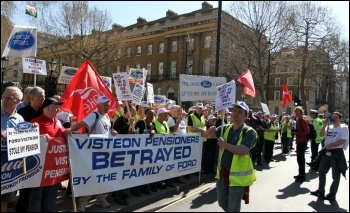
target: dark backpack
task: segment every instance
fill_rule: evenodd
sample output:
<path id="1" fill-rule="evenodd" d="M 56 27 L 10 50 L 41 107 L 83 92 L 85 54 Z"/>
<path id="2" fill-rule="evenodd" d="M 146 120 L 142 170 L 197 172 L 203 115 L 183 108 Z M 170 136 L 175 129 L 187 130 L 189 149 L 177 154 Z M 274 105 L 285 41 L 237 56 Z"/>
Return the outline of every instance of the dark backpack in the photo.
<path id="1" fill-rule="evenodd" d="M 317 135 L 316 131 L 314 127 L 313 123 L 308 122 L 309 126 L 310 132 L 307 136 L 308 141 L 309 140 L 313 140 L 316 139 Z"/>
<path id="2" fill-rule="evenodd" d="M 309 122 L 306 120 L 306 122 L 307 122 L 309 126 L 310 132 L 308 135 L 306 135 L 307 140 L 312 140 L 316 139 L 317 135 L 316 131 L 314 127 L 313 123 Z"/>

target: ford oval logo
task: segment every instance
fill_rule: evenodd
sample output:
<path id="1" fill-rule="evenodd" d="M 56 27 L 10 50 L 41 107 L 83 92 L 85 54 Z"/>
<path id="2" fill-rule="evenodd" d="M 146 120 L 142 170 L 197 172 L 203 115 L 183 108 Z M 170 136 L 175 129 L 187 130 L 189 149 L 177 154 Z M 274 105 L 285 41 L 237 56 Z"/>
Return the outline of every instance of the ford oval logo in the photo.
<path id="1" fill-rule="evenodd" d="M 8 46 L 8 48 L 19 51 L 28 49 L 32 48 L 35 44 L 35 42 L 36 38 L 32 35 L 30 31 L 18 31 L 20 32 L 16 32 L 10 39 Z"/>
<path id="2" fill-rule="evenodd" d="M 142 79 L 143 77 L 143 72 L 138 70 L 139 71 L 135 71 L 131 72 L 131 76 L 135 79 Z"/>
<path id="3" fill-rule="evenodd" d="M 15 128 L 16 130 L 21 131 L 27 130 L 31 128 L 32 126 L 33 125 L 29 122 L 20 122 L 22 123 L 18 123 Z"/>
<path id="4" fill-rule="evenodd" d="M 201 86 L 205 88 L 210 88 L 212 85 L 213 84 L 209 81 L 205 80 L 201 82 Z"/>
<path id="5" fill-rule="evenodd" d="M 72 76 L 76 74 L 77 70 L 78 69 L 74 69 L 68 68 L 69 69 L 65 69 L 64 72 L 65 74 L 70 75 Z"/>
<path id="6" fill-rule="evenodd" d="M 108 79 L 102 78 L 104 82 L 107 86 L 108 87 L 110 87 L 110 84 Z"/>
<path id="7" fill-rule="evenodd" d="M 33 155 L 26 158 L 26 167 L 27 171 L 25 175 L 23 172 L 23 163 L 22 159 L 18 159 L 10 161 L 7 162 L 2 164 L 1 168 L 1 172 L 2 180 L 1 178 L 2 185 L 5 184 L 10 183 L 23 176 L 29 175 L 32 172 L 37 169 L 40 165 L 40 159 L 37 155 Z"/>
<path id="8" fill-rule="evenodd" d="M 156 104 L 160 104 L 164 102 L 164 99 L 159 97 L 154 97 L 154 100 Z"/>

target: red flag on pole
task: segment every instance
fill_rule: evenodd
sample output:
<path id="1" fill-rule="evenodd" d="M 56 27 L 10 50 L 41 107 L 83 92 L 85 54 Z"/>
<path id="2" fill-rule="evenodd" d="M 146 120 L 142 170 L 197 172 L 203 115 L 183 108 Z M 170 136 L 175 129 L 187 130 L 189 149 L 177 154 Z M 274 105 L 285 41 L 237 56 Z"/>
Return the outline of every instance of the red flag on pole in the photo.
<path id="1" fill-rule="evenodd" d="M 253 78 L 250 70 L 248 69 L 242 74 L 238 77 L 237 81 L 244 85 L 243 95 L 244 94 L 245 94 L 249 95 L 253 97 L 255 97 L 255 90 Z"/>
<path id="2" fill-rule="evenodd" d="M 71 82 L 61 97 L 64 102 L 61 107 L 62 110 L 69 111 L 76 117 L 76 122 L 78 123 L 90 113 L 94 111 L 97 107 L 96 100 L 101 96 L 106 96 L 110 100 L 110 104 L 108 114 L 111 118 L 118 106 L 118 101 L 117 99 L 106 85 L 98 73 L 87 59 L 79 68 L 76 73 Z"/>
<path id="3" fill-rule="evenodd" d="M 283 86 L 282 101 L 282 108 L 284 108 L 286 104 L 289 104 L 287 103 L 292 102 L 292 99 L 290 94 L 286 83 L 284 81 Z"/>

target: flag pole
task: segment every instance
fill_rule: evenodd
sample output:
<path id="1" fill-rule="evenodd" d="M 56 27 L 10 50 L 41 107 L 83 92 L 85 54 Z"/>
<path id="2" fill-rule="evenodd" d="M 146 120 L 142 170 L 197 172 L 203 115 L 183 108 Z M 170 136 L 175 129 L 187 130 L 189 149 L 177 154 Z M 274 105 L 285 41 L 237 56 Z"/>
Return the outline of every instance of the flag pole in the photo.
<path id="1" fill-rule="evenodd" d="M 37 65 L 37 58 L 35 55 L 35 59 L 34 72 L 34 88 L 36 85 L 36 79 Z"/>

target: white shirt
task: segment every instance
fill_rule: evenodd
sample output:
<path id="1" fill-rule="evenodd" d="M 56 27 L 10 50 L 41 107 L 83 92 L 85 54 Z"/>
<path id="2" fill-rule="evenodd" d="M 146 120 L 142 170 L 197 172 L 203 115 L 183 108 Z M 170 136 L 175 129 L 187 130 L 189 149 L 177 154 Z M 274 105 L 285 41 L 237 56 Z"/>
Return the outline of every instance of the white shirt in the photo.
<path id="1" fill-rule="evenodd" d="M 344 144 L 334 147 L 331 148 L 333 149 L 342 148 L 345 150 L 346 150 L 349 143 L 349 131 L 347 126 L 345 125 L 341 125 L 338 127 L 334 127 L 334 125 L 330 125 L 325 128 L 325 146 L 328 146 L 326 145 L 331 144 L 343 139 L 346 141 Z M 331 153 L 325 153 L 328 155 Z"/>
<path id="2" fill-rule="evenodd" d="M 97 121 L 95 126 L 91 132 L 91 134 L 110 134 L 111 130 L 111 123 L 108 114 L 103 115 L 101 114 L 97 111 L 96 111 L 99 117 Z M 93 127 L 92 126 L 95 122 L 96 118 L 96 114 L 93 112 L 91 113 L 82 120 L 89 126 L 89 129 Z"/>

